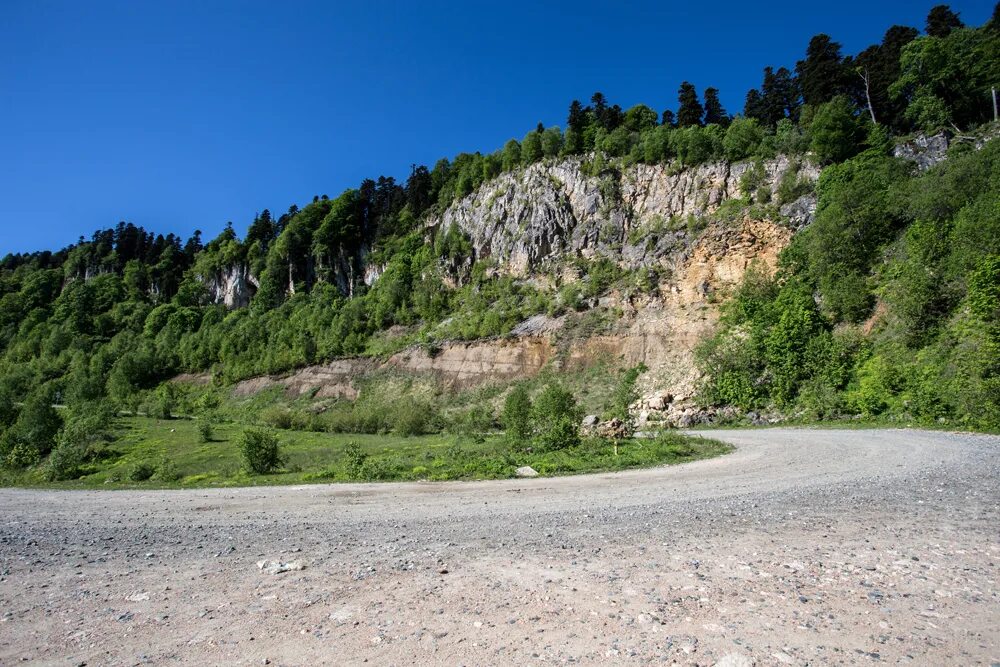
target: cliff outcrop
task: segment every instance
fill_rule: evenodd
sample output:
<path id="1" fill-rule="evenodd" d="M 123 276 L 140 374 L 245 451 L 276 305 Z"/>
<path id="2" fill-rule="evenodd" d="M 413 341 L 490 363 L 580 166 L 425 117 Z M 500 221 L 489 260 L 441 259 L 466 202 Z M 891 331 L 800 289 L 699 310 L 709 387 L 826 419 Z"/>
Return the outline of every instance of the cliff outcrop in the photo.
<path id="1" fill-rule="evenodd" d="M 779 200 L 782 183 L 814 183 L 819 169 L 807 163 L 780 157 L 763 162 L 715 163 L 681 170 L 671 165 L 636 165 L 621 169 L 605 169 L 595 176 L 589 162 L 579 159 L 536 164 L 520 171 L 502 175 L 454 204 L 430 223 L 445 231 L 456 225 L 471 241 L 477 260 L 491 259 L 501 270 L 523 276 L 556 264 L 570 257 L 609 258 L 627 268 L 676 263 L 698 237 L 698 230 L 728 202 L 750 195 L 780 205 L 778 217 L 793 229 L 810 223 L 815 209 L 815 196 L 807 194 L 787 202 Z"/>

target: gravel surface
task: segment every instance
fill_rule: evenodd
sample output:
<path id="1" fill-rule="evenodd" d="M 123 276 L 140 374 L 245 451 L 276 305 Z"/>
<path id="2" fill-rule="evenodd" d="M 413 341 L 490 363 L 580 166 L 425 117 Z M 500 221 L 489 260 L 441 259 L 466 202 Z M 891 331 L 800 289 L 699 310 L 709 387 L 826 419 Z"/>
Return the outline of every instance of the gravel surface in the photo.
<path id="1" fill-rule="evenodd" d="M 466 483 L 363 484 L 180 491 L 68 492 L 0 489 L 0 665 L 269 664 L 571 664 L 818 665 L 836 664 L 994 665 L 1000 660 L 1000 437 L 903 430 L 770 429 L 705 433 L 736 445 L 736 451 L 720 458 L 672 467 L 589 476 Z"/>

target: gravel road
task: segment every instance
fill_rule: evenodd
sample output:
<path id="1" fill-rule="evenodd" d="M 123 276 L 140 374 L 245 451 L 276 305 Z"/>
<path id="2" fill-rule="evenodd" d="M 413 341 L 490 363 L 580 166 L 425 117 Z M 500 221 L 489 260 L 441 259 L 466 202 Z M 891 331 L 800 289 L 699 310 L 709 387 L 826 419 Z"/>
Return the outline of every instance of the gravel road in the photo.
<path id="1" fill-rule="evenodd" d="M 725 457 L 672 467 L 576 477 L 465 483 L 362 484 L 182 491 L 68 492 L 0 489 L 0 664 L 111 665 L 154 664 L 294 665 L 403 664 L 486 665 L 604 664 L 761 665 L 996 665 L 1000 658 L 1000 437 L 907 430 L 769 429 L 705 433 L 738 447 Z M 294 568 L 273 574 L 273 562 Z"/>

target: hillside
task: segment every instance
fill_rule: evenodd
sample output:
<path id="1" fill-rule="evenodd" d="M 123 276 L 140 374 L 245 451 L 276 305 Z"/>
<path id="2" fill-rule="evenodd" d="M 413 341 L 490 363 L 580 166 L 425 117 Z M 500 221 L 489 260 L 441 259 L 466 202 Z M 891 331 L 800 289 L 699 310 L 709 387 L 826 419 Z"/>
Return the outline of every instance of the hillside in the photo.
<path id="1" fill-rule="evenodd" d="M 124 222 L 60 251 L 4 256 L 0 270 L 0 454 L 8 470 L 37 469 L 51 455 L 91 461 L 116 415 L 140 413 L 323 431 L 487 434 L 514 429 L 512 400 L 523 392 L 532 418 L 522 437 L 557 449 L 578 444 L 580 417 L 610 423 L 615 438 L 637 428 L 707 422 L 869 418 L 990 429 L 1000 427 L 1000 148 L 988 93 L 1000 69 L 1000 18 L 969 28 L 955 18 L 918 30 L 894 25 L 881 43 L 848 57 L 826 35 L 816 35 L 795 69 L 766 67 L 761 88 L 749 91 L 744 113 L 731 117 L 708 88 L 702 101 L 688 82 L 680 87 L 677 109 L 660 114 L 641 104 L 624 111 L 597 92 L 588 107 L 573 101 L 565 129 L 539 127 L 491 154 L 467 153 L 414 170 L 404 185 L 384 176 L 275 216 L 263 209 L 241 237 L 231 225 L 213 240 L 158 235 Z"/>

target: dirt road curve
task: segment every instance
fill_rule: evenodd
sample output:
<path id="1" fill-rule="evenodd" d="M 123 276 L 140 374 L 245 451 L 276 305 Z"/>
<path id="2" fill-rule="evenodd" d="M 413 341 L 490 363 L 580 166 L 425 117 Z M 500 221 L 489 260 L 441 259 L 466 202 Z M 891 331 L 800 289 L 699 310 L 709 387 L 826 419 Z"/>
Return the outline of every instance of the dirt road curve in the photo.
<path id="1" fill-rule="evenodd" d="M 676 467 L 584 477 L 456 484 L 346 485 L 165 492 L 52 492 L 0 489 L 0 664 L 113 665 L 150 664 L 376 664 L 515 665 L 575 664 L 820 665 L 835 664 L 992 665 L 1000 662 L 1000 438 L 925 432 L 779 429 L 711 433 L 738 446 L 726 457 Z M 263 559 L 304 564 L 306 568 L 272 575 L 256 566 Z"/>

